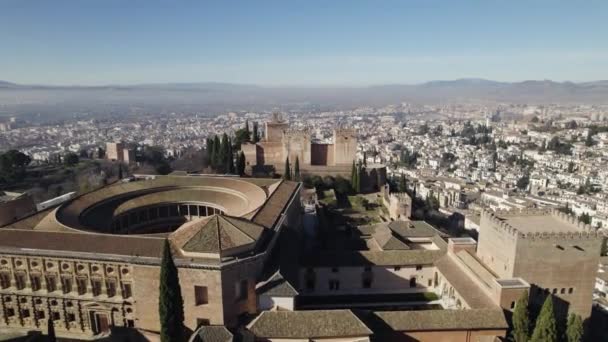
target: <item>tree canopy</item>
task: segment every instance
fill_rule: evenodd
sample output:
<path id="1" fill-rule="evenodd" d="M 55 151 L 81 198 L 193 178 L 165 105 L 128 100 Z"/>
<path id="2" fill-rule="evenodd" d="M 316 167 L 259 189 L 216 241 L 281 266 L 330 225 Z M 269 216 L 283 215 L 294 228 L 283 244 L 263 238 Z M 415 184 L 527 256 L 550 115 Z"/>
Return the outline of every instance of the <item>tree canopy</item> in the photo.
<path id="1" fill-rule="evenodd" d="M 536 326 L 533 333 L 530 342 L 557 342 L 558 340 L 557 326 L 556 319 L 554 311 L 553 299 L 550 294 L 546 299 L 542 307 L 539 315 L 536 321 Z"/>
<path id="2" fill-rule="evenodd" d="M 29 164 L 31 162 L 31 158 L 23 153 L 16 150 L 10 150 L 0 155 L 0 184 L 7 184 L 22 181 L 26 174 L 26 168 Z"/>
<path id="3" fill-rule="evenodd" d="M 529 294 L 526 290 L 517 301 L 513 315 L 512 321 L 513 329 L 511 334 L 514 342 L 526 342 L 529 340 L 530 328 L 530 320 L 528 308 L 528 300 Z"/>
<path id="4" fill-rule="evenodd" d="M 179 280 L 178 270 L 172 257 L 169 241 L 165 240 L 161 264 L 159 294 L 159 313 L 161 329 L 160 334 L 161 342 L 182 342 L 184 333 L 183 324 L 184 319 L 183 302 Z"/>

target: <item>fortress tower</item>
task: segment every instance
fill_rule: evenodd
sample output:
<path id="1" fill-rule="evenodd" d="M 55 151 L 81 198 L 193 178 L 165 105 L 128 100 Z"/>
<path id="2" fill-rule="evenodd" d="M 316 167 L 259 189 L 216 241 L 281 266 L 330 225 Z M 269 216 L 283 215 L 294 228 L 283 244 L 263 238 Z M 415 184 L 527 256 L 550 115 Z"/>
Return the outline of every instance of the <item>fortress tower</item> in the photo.
<path id="1" fill-rule="evenodd" d="M 539 307 L 549 294 L 554 296 L 557 313 L 564 315 L 566 311 L 577 313 L 585 319 L 591 315 L 592 296 L 603 240 L 601 233 L 584 224 L 577 222 L 577 219 L 557 211 L 545 210 L 526 210 L 522 211 L 511 211 L 483 212 L 481 218 L 477 255 L 495 274 L 502 278 L 521 277 L 531 285 L 530 296 L 530 303 Z"/>
<path id="2" fill-rule="evenodd" d="M 333 135 L 334 141 L 333 147 L 334 151 L 333 155 L 334 157 L 334 165 L 342 165 L 346 164 L 351 165 L 356 153 L 357 147 L 357 137 L 355 129 L 345 128 L 336 128 Z"/>

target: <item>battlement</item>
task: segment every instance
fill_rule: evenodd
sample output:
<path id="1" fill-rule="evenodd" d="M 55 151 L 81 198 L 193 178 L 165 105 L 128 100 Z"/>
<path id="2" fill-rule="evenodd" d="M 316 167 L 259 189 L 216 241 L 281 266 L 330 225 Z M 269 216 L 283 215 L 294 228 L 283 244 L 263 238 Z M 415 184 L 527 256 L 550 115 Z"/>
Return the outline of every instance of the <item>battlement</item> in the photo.
<path id="1" fill-rule="evenodd" d="M 307 128 L 301 129 L 289 128 L 283 131 L 283 138 L 286 139 L 297 139 L 299 138 L 310 139 L 311 133 L 309 129 Z"/>
<path id="2" fill-rule="evenodd" d="M 391 193 L 389 196 L 390 199 L 398 202 L 409 203 L 407 204 L 411 203 L 411 199 L 409 195 L 407 193 L 403 192 L 400 192 L 396 193 Z"/>
<path id="3" fill-rule="evenodd" d="M 352 128 L 339 127 L 334 129 L 334 137 L 351 137 L 355 138 L 357 134 L 356 129 Z"/>
<path id="4" fill-rule="evenodd" d="M 578 221 L 576 217 L 566 214 L 554 209 L 524 209 L 522 210 L 498 210 L 494 212 L 487 210 L 482 211 L 482 220 L 487 220 L 496 229 L 513 236 L 524 239 L 556 239 L 573 240 L 594 239 L 604 235 L 602 232 L 596 230 L 588 225 Z"/>

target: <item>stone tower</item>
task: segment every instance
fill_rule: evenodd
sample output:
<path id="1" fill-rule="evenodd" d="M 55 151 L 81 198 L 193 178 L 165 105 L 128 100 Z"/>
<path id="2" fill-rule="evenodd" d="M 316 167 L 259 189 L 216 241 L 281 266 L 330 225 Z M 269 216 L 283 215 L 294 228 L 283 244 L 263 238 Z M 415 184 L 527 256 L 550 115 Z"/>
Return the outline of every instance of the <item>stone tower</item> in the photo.
<path id="1" fill-rule="evenodd" d="M 357 137 L 355 129 L 345 128 L 336 128 L 333 135 L 334 141 L 334 165 L 350 165 L 355 160 L 357 148 Z"/>

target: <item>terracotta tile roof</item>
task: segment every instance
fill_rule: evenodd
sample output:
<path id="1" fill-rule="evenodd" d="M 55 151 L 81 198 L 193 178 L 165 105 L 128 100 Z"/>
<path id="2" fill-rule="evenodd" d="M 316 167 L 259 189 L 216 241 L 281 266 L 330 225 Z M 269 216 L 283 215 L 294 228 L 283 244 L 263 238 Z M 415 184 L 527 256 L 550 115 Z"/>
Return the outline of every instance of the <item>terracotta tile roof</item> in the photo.
<path id="1" fill-rule="evenodd" d="M 277 188 L 271 195 L 270 197 L 253 218 L 253 222 L 268 228 L 270 228 L 274 226 L 294 192 L 298 188 L 298 183 L 289 181 L 282 181 Z"/>
<path id="2" fill-rule="evenodd" d="M 206 219 L 200 220 L 179 229 L 179 236 L 189 236 L 189 238 L 173 240 L 178 243 L 178 247 L 187 252 L 202 253 L 216 253 L 220 254 L 229 249 L 255 243 L 264 231 L 264 228 L 248 221 L 242 219 L 232 218 L 220 215 L 214 215 Z M 182 245 L 182 240 L 185 240 Z"/>
<path id="3" fill-rule="evenodd" d="M 194 336 L 191 341 L 194 342 L 230 342 L 234 340 L 233 335 L 226 327 L 222 326 L 201 326 L 196 332 L 195 330 Z"/>
<path id="4" fill-rule="evenodd" d="M 263 311 L 254 321 L 249 324 L 248 328 L 256 337 L 261 338 L 309 339 L 322 338 L 349 337 L 368 336 L 373 333 L 349 310 L 314 310 L 312 311 Z"/>
<path id="5" fill-rule="evenodd" d="M 444 257 L 437 261 L 435 265 L 440 272 L 455 289 L 471 308 L 495 308 L 496 306 L 493 302 L 477 284 L 465 274 L 452 258 L 450 255 L 445 255 Z"/>
<path id="6" fill-rule="evenodd" d="M 5 247 L 12 248 L 57 251 L 61 251 L 102 254 L 127 256 L 160 257 L 162 251 L 164 239 L 160 238 L 155 238 L 131 236 L 120 236 L 114 235 L 59 232 L 4 229 L 0 229 L 0 249 Z"/>
<path id="7" fill-rule="evenodd" d="M 496 307 L 496 309 L 450 310 L 425 310 L 391 311 L 375 312 L 374 315 L 382 322 L 395 331 L 423 331 L 446 330 L 465 330 L 472 329 L 474 330 L 507 329 L 508 326 L 502 309 Z"/>
<path id="8" fill-rule="evenodd" d="M 389 266 L 424 265 L 433 264 L 446 253 L 442 250 L 392 250 L 388 251 L 360 251 L 338 252 L 321 252 L 306 256 L 302 261 L 304 266 L 330 267 L 351 266 L 364 266 L 368 265 Z"/>
<path id="9" fill-rule="evenodd" d="M 275 297 L 294 297 L 299 294 L 293 287 L 282 275 L 278 270 L 270 279 L 259 286 L 256 290 L 257 293 Z"/>

